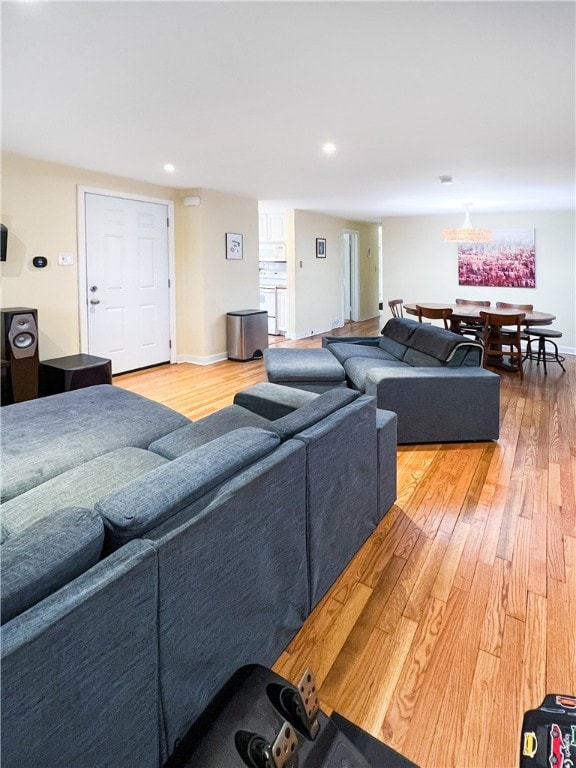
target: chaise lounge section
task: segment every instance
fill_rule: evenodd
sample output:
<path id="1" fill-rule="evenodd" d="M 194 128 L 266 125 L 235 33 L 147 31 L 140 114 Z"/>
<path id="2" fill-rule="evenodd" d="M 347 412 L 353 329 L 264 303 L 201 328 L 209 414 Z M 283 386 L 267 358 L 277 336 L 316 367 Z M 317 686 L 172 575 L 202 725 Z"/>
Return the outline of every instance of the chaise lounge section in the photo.
<path id="1" fill-rule="evenodd" d="M 438 327 L 403 318 L 392 318 L 385 324 L 380 337 L 323 337 L 323 349 L 299 350 L 269 349 L 265 358 L 267 380 L 305 389 L 321 390 L 329 369 L 335 374 L 334 362 L 338 363 L 345 382 L 349 387 L 375 398 L 378 409 L 396 412 L 398 419 L 398 442 L 402 444 L 496 440 L 499 435 L 499 377 L 481 367 L 482 344 Z M 300 355 L 297 369 L 289 370 L 295 355 Z M 315 381 L 315 367 L 321 372 Z"/>

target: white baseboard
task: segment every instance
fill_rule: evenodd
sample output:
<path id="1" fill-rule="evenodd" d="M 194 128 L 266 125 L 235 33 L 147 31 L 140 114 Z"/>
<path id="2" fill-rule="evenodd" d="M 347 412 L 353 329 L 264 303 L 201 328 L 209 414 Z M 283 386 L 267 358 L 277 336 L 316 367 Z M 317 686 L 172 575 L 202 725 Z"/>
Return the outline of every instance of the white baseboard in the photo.
<path id="1" fill-rule="evenodd" d="M 227 359 L 227 353 L 222 353 L 206 357 L 199 357 L 191 355 L 178 355 L 176 358 L 176 363 L 190 363 L 203 366 L 210 365 Z"/>
<path id="2" fill-rule="evenodd" d="M 327 327 L 323 329 L 313 329 L 310 333 L 294 334 L 286 334 L 286 339 L 294 340 L 298 340 L 314 336 L 323 334 L 327 334 L 335 329 L 331 327 Z"/>

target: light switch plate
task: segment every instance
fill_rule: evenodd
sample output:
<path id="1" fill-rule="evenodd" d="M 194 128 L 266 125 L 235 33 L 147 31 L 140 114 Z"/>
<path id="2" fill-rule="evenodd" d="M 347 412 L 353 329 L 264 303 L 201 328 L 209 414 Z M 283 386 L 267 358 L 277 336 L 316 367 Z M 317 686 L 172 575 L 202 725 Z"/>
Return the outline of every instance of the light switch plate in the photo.
<path id="1" fill-rule="evenodd" d="M 58 253 L 58 266 L 68 266 L 73 265 L 73 258 L 74 258 L 72 253 Z"/>

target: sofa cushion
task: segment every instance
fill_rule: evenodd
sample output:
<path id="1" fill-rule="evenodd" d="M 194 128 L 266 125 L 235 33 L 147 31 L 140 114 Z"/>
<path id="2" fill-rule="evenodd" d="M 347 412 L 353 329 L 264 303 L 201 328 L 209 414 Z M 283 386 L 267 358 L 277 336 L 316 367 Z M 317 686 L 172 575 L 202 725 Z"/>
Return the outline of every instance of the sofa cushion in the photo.
<path id="1" fill-rule="evenodd" d="M 104 528 L 102 518 L 92 510 L 77 508 L 68 508 L 35 523 L 20 533 L 11 537 L 2 546 L 0 565 L 1 579 L 1 624 L 10 620 L 92 567 L 100 559 L 104 538 Z"/>
<path id="2" fill-rule="evenodd" d="M 410 336 L 409 345 L 411 349 L 433 357 L 443 364 L 449 363 L 458 349 L 473 349 L 478 350 L 477 354 L 481 354 L 482 348 L 481 343 L 466 339 L 461 335 L 436 326 L 428 325 L 422 325 L 415 329 Z M 403 359 L 408 362 L 408 351 Z"/>
<path id="3" fill-rule="evenodd" d="M 269 423 L 268 429 L 275 432 L 282 440 L 288 439 L 323 420 L 323 419 L 357 399 L 359 393 L 349 389 L 335 388 L 321 394 L 312 402 L 277 420 Z"/>
<path id="4" fill-rule="evenodd" d="M 255 427 L 268 429 L 269 424 L 268 420 L 237 405 L 232 405 L 195 422 L 189 424 L 152 443 L 149 450 L 171 460 L 179 457 L 190 451 L 202 446 L 221 436 L 225 435 L 234 430 L 246 427 Z"/>
<path id="5" fill-rule="evenodd" d="M 165 458 L 141 448 L 121 448 L 87 462 L 55 477 L 38 487 L 31 489 L 1 506 L 2 518 L 2 540 L 25 529 L 42 518 L 53 514 L 62 508 L 74 506 L 92 507 L 104 495 L 124 485 L 145 473 L 167 462 Z"/>
<path id="6" fill-rule="evenodd" d="M 404 357 L 403 362 L 413 367 L 445 367 L 446 363 L 434 356 L 420 351 L 418 349 L 408 348 Z"/>
<path id="7" fill-rule="evenodd" d="M 218 485 L 276 448 L 280 441 L 276 434 L 249 427 L 232 431 L 161 466 L 101 499 L 95 507 L 105 520 L 107 547 L 114 550 L 131 539 L 140 537 L 190 504 L 216 489 Z"/>
<path id="8" fill-rule="evenodd" d="M 129 446 L 145 448 L 156 439 L 188 423 L 189 419 L 171 409 L 113 385 L 99 385 L 2 407 L 2 499 L 6 501 L 73 467 L 117 448 Z"/>
<path id="9" fill-rule="evenodd" d="M 267 377 L 270 382 L 277 383 L 308 381 L 320 383 L 325 382 L 331 383 L 344 382 L 345 376 L 343 368 L 331 353 L 326 349 L 322 348 L 318 349 L 314 348 L 299 349 L 282 348 L 278 349 L 268 349 L 264 351 L 264 358 Z"/>
<path id="10" fill-rule="evenodd" d="M 422 326 L 419 322 L 406 318 L 390 318 L 387 322 L 382 330 L 382 335 L 403 345 L 407 345 L 409 342 L 414 331 Z"/>
<path id="11" fill-rule="evenodd" d="M 380 359 L 396 359 L 391 354 L 377 344 L 373 345 L 366 345 L 342 342 L 330 343 L 327 348 L 336 358 L 342 364 L 351 357 L 360 357 Z"/>
<path id="12" fill-rule="evenodd" d="M 368 371 L 374 369 L 410 367 L 406 362 L 395 360 L 376 360 L 372 358 L 362 358 L 358 357 L 347 360 L 344 365 L 347 374 L 350 380 L 355 387 L 363 393 L 365 389 L 366 378 Z"/>
<path id="13" fill-rule="evenodd" d="M 408 348 L 406 345 L 386 336 L 382 336 L 379 340 L 379 347 L 398 360 L 403 360 L 405 354 Z"/>

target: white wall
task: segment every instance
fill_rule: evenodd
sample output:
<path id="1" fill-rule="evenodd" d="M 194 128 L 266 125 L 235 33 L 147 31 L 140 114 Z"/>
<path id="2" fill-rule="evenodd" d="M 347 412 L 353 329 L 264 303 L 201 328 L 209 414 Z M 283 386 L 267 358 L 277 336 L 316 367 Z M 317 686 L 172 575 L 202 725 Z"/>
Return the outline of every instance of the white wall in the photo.
<path id="1" fill-rule="evenodd" d="M 406 302 L 453 302 L 458 297 L 491 300 L 493 305 L 498 301 L 533 304 L 535 309 L 557 315 L 553 327 L 563 332 L 561 348 L 576 355 L 576 260 L 575 217 L 573 212 L 518 213 L 473 215 L 473 226 L 480 228 L 504 229 L 509 228 L 534 228 L 536 251 L 536 285 L 535 289 L 458 286 L 457 244 L 442 242 L 442 229 L 457 226 L 461 223 L 452 216 L 391 217 L 382 219 L 383 263 L 383 287 L 384 305 L 392 298 L 402 298 Z"/>

